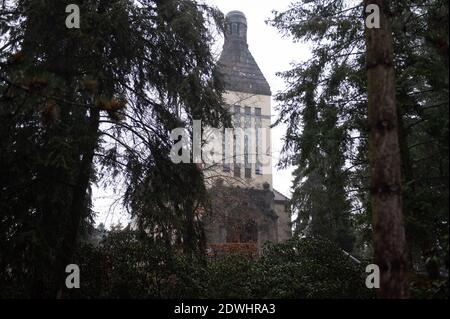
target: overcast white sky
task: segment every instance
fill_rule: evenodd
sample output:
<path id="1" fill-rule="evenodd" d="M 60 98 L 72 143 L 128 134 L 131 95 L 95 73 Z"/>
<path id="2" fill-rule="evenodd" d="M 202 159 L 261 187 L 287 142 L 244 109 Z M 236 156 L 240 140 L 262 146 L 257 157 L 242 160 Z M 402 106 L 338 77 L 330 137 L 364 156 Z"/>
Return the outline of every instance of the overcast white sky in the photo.
<path id="1" fill-rule="evenodd" d="M 292 0 L 202 0 L 206 3 L 217 7 L 225 14 L 233 10 L 240 10 L 246 15 L 248 24 L 248 40 L 249 48 L 271 87 L 273 94 L 286 89 L 283 80 L 276 76 L 277 72 L 290 69 L 290 63 L 304 61 L 308 59 L 310 53 L 307 44 L 295 43 L 289 38 L 285 38 L 273 27 L 264 22 L 273 17 L 272 10 L 282 11 L 287 9 Z M 273 170 L 273 178 L 274 188 L 289 197 L 291 193 L 292 168 L 281 171 L 275 167 L 279 157 L 279 153 L 283 144 L 282 138 L 285 131 L 285 127 L 277 127 L 272 130 Z M 119 206 L 115 205 L 111 206 L 115 197 L 96 190 L 94 194 L 94 210 L 100 213 L 96 220 L 107 225 L 118 222 L 127 223 L 127 216 L 121 214 Z M 277 114 L 274 108 L 276 104 L 272 100 L 272 121 L 276 120 Z M 223 39 L 220 39 L 214 52 L 220 53 Z"/>

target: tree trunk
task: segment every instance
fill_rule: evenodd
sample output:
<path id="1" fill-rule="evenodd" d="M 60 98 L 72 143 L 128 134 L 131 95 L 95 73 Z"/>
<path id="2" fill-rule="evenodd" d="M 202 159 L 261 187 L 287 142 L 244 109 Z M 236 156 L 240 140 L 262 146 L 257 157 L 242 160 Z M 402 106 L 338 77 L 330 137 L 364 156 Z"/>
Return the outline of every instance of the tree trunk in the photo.
<path id="1" fill-rule="evenodd" d="M 65 288 L 65 269 L 67 265 L 73 263 L 72 261 L 76 248 L 79 230 L 83 216 L 86 212 L 87 208 L 87 192 L 91 177 L 91 172 L 94 155 L 98 140 L 99 114 L 99 109 L 92 109 L 89 121 L 91 135 L 87 144 L 82 154 L 77 181 L 74 190 L 73 198 L 70 208 L 70 213 L 69 218 L 66 223 L 64 236 L 57 260 L 57 291 L 56 296 L 58 299 L 63 297 L 63 292 Z"/>
<path id="2" fill-rule="evenodd" d="M 370 131 L 369 144 L 370 148 L 371 192 L 372 207 L 373 213 L 375 260 L 381 271 L 379 297 L 384 298 L 408 298 L 407 271 L 407 254 L 402 207 L 401 172 L 401 165 L 395 92 L 395 81 L 393 61 L 393 39 L 389 19 L 387 15 L 389 2 L 381 0 L 365 0 L 365 6 L 375 3 L 380 9 L 380 28 L 366 28 L 366 35 L 368 86 L 368 96 L 369 112 L 368 116 Z"/>

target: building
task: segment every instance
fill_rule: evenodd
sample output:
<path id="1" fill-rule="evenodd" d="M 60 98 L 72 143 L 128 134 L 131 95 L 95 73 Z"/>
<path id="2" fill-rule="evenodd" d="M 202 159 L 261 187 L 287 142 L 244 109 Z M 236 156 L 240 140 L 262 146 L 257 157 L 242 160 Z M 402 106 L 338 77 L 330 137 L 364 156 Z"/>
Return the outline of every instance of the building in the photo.
<path id="1" fill-rule="evenodd" d="M 239 250 L 257 254 L 265 241 L 277 242 L 290 238 L 291 234 L 290 217 L 286 208 L 288 199 L 272 187 L 272 163 L 270 127 L 271 123 L 271 92 L 270 87 L 249 49 L 247 41 L 247 19 L 241 11 L 232 11 L 226 17 L 226 27 L 224 47 L 217 66 L 224 77 L 226 92 L 224 98 L 232 117 L 234 128 L 254 128 L 253 136 L 238 136 L 235 132 L 232 140 L 233 160 L 224 161 L 219 168 L 205 172 L 213 181 L 210 186 L 212 201 L 212 214 L 205 219 L 206 236 L 210 254 L 216 254 Z"/>

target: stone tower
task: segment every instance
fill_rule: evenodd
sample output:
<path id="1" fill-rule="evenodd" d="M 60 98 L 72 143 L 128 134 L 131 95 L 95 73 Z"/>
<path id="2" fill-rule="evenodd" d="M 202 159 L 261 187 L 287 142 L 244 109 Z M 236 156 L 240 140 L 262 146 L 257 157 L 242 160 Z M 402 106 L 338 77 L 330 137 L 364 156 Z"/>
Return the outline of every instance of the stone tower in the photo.
<path id="1" fill-rule="evenodd" d="M 251 53 L 247 41 L 247 19 L 241 11 L 231 11 L 226 17 L 225 40 L 222 53 L 218 62 L 218 67 L 224 79 L 226 92 L 224 98 L 226 106 L 231 114 L 234 128 L 254 128 L 254 136 L 233 136 L 234 160 L 223 164 L 219 174 L 216 170 L 215 176 L 220 176 L 211 187 L 213 214 L 204 220 L 209 251 L 214 254 L 234 250 L 257 252 L 265 241 L 281 241 L 291 237 L 290 217 L 286 211 L 287 198 L 272 188 L 272 163 L 270 127 L 271 123 L 271 91 L 268 83 Z"/>
<path id="2" fill-rule="evenodd" d="M 218 66 L 224 78 L 226 91 L 225 101 L 233 117 L 233 127 L 261 129 L 261 134 L 250 137 L 250 142 L 254 147 L 250 147 L 245 139 L 240 139 L 241 143 L 237 142 L 234 148 L 241 147 L 241 161 L 236 165 L 225 166 L 225 172 L 229 171 L 234 177 L 243 178 L 248 186 L 263 189 L 263 184 L 268 183 L 272 188 L 272 165 L 270 129 L 271 121 L 271 92 L 270 87 L 249 49 L 247 41 L 247 21 L 245 15 L 239 11 L 231 11 L 226 18 L 225 42 Z M 251 160 L 253 153 L 259 157 L 260 161 Z"/>

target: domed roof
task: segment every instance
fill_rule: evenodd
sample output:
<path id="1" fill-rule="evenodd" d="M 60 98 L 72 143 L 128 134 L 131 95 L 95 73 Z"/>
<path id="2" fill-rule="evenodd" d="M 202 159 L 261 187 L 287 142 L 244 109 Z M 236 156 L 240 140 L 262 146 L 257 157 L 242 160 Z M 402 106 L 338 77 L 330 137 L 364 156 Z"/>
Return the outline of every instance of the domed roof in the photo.
<path id="1" fill-rule="evenodd" d="M 240 22 L 246 24 L 247 24 L 247 20 L 245 15 L 244 13 L 240 11 L 235 10 L 230 12 L 226 15 L 226 20 L 228 20 L 230 22 Z"/>

